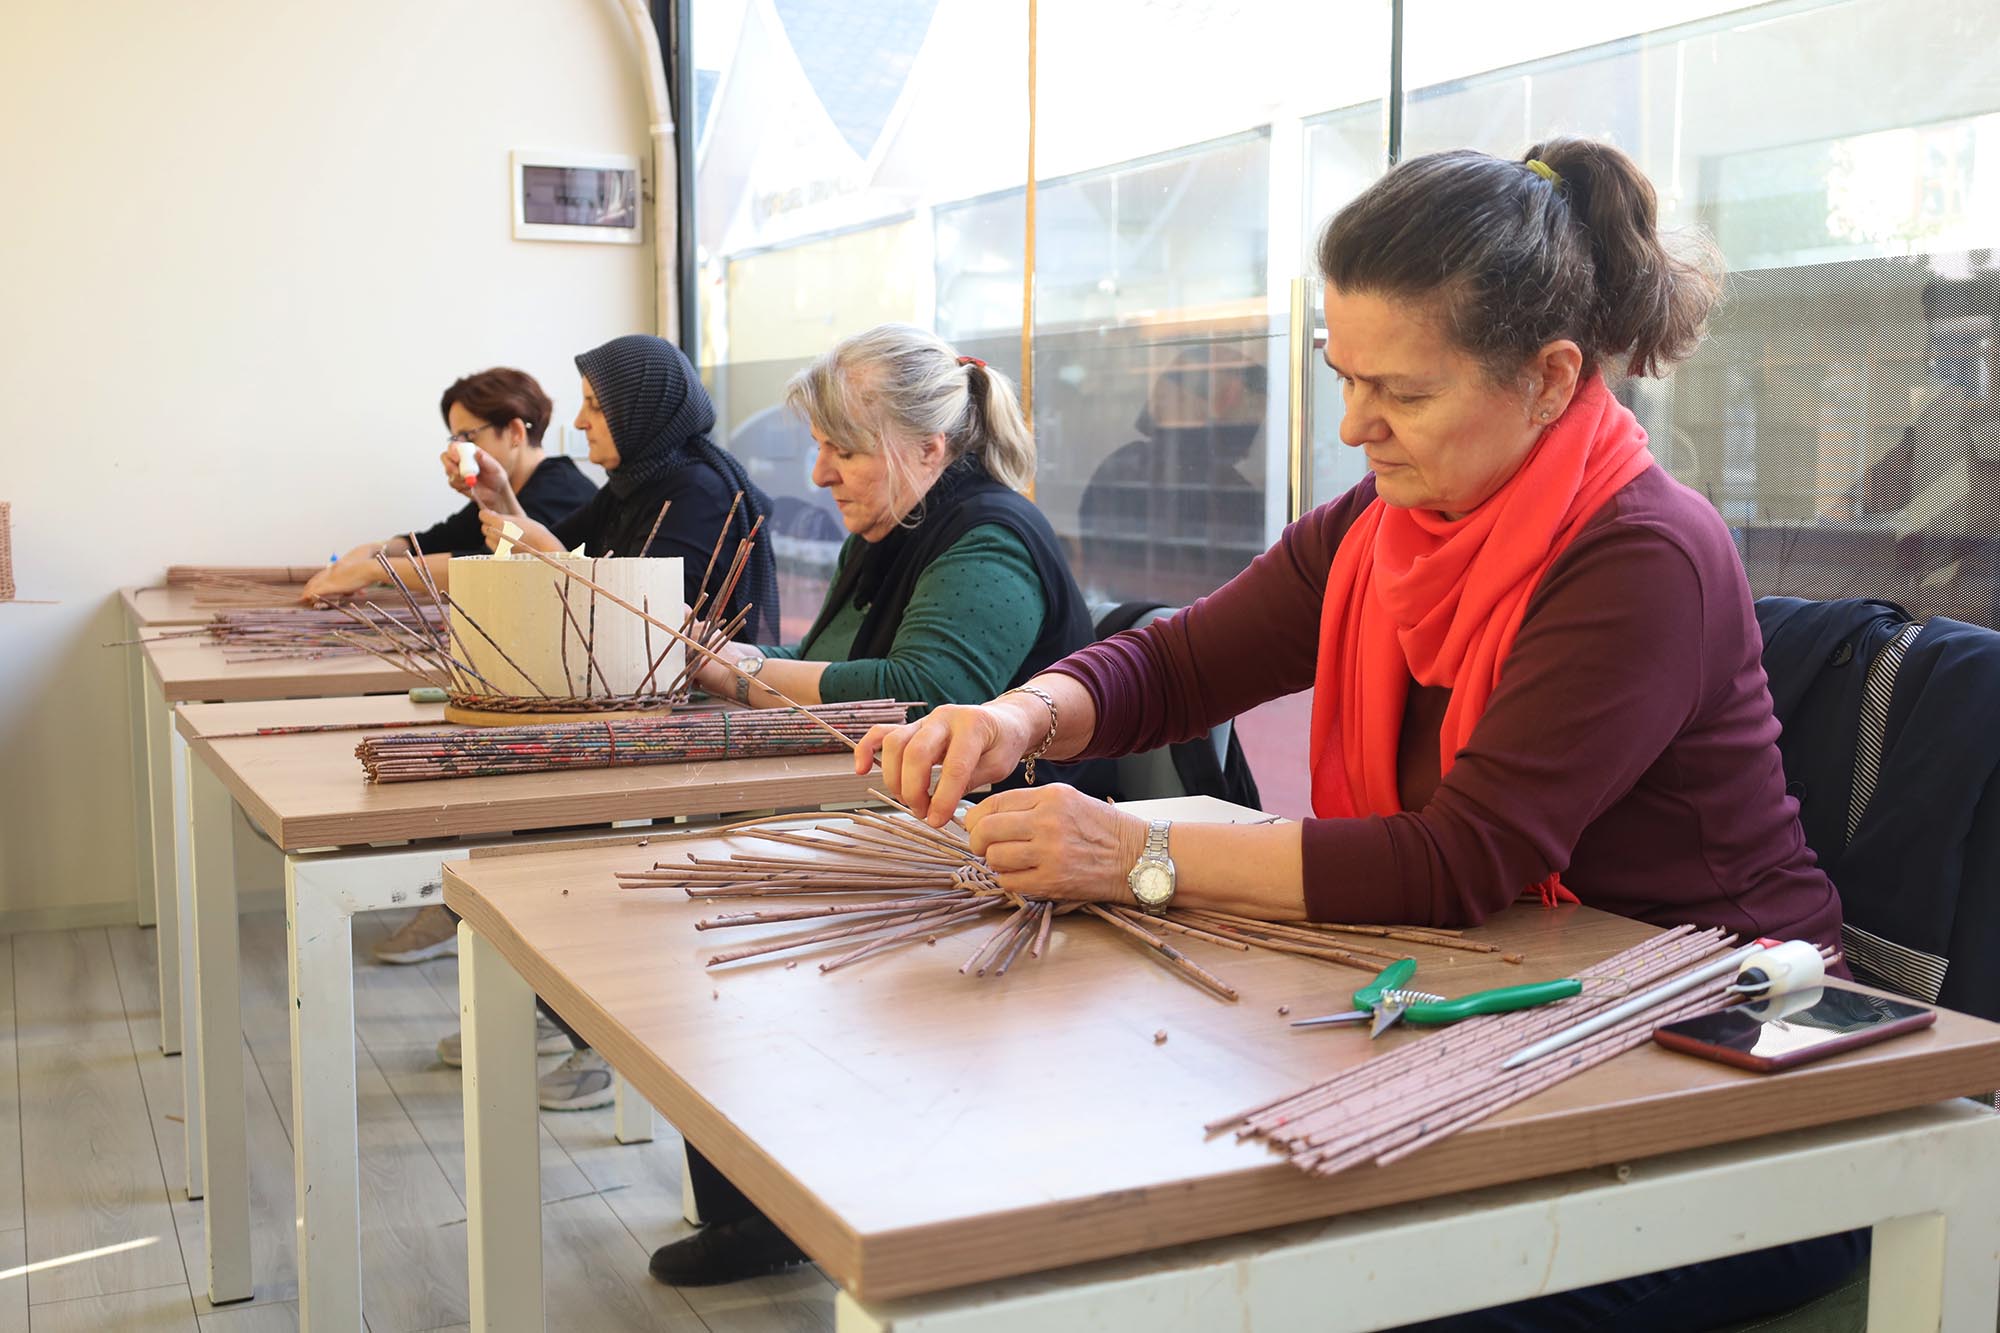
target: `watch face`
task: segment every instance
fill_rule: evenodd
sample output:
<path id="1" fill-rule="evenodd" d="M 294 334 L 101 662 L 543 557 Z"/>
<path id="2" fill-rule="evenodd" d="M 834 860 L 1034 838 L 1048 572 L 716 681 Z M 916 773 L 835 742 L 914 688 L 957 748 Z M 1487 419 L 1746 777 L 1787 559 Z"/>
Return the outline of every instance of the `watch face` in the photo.
<path id="1" fill-rule="evenodd" d="M 1142 905 L 1157 905 L 1168 901 L 1172 897 L 1174 886 L 1174 877 L 1166 865 L 1155 862 L 1143 862 L 1132 872 L 1129 882 L 1135 896 Z"/>

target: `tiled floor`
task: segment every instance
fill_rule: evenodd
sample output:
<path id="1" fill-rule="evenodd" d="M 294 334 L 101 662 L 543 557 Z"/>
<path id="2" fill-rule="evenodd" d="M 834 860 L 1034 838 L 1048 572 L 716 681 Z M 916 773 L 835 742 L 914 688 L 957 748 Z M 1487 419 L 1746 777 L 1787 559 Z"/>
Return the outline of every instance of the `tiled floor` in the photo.
<path id="1" fill-rule="evenodd" d="M 139 1333 L 277 1333 L 298 1328 L 293 1258 L 289 1071 L 283 917 L 266 913 L 243 918 L 243 991 L 256 1298 L 217 1310 L 205 1301 L 201 1207 L 185 1199 L 179 1059 L 160 1056 L 152 931 L 130 926 L 15 935 L 0 946 L 0 1333 L 115 1330 Z M 467 1310 L 460 1075 L 436 1061 L 434 1042 L 457 1022 L 455 958 L 405 968 L 375 965 L 369 947 L 401 923 L 400 913 L 356 917 L 358 1071 L 365 1304 L 369 1333 L 424 1333 L 465 1327 Z M 681 1293 L 657 1285 L 644 1270 L 650 1249 L 688 1232 L 680 1216 L 680 1142 L 664 1124 L 651 1145 L 617 1145 L 608 1111 L 544 1115 L 542 1137 L 546 1306 L 549 1329 L 753 1333 L 833 1329 L 833 1287 L 814 1269 L 733 1287 Z"/>

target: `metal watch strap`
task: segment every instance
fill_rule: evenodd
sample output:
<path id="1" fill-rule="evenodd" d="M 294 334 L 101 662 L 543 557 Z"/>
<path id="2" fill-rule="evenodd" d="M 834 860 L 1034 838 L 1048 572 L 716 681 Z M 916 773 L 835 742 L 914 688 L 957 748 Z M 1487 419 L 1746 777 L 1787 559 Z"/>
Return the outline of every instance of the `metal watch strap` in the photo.
<path id="1" fill-rule="evenodd" d="M 1163 863 L 1172 868 L 1169 840 L 1172 822 L 1164 819 L 1149 820 L 1147 838 L 1135 869 L 1150 861 Z M 1157 904 L 1140 903 L 1142 910 L 1151 915 L 1163 915 L 1172 900 L 1172 891 L 1170 887 L 1168 900 Z"/>
<path id="2" fill-rule="evenodd" d="M 750 701 L 751 678 L 760 673 L 767 659 L 757 654 L 747 654 L 732 663 L 735 668 L 733 675 L 735 695 L 739 703 L 748 706 Z M 746 666 L 745 663 L 755 660 L 755 666 Z"/>

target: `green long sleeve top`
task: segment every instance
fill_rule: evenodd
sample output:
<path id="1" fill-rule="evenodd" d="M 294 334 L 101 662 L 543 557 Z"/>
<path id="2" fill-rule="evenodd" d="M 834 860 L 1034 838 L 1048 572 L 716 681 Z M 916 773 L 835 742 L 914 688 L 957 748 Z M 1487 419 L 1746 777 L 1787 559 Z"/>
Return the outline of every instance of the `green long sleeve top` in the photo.
<path id="1" fill-rule="evenodd" d="M 819 694 L 826 703 L 890 697 L 933 706 L 944 703 L 981 703 L 996 696 L 1009 685 L 1040 633 L 1048 604 L 1028 549 L 1009 529 L 996 523 L 972 527 L 921 573 L 887 657 L 846 660 L 864 616 L 851 602 L 837 610 L 818 637 L 797 645 L 759 648 L 765 656 L 829 662 L 820 679 Z M 835 577 L 857 553 L 859 538 L 850 537 L 843 547 Z"/>

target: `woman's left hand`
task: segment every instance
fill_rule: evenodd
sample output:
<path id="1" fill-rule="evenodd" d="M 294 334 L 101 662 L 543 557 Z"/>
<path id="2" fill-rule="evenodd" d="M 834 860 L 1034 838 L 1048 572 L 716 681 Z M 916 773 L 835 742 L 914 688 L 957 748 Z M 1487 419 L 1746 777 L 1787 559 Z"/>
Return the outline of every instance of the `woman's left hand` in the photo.
<path id="1" fill-rule="evenodd" d="M 712 658 L 689 652 L 701 658 L 692 678 L 695 687 L 713 696 L 732 699 L 737 697 L 737 674 Z M 755 652 L 754 646 L 725 642 L 710 646 L 725 662 L 734 662 Z M 706 627 L 697 627 L 693 632 L 694 637 L 705 642 Z"/>
<path id="2" fill-rule="evenodd" d="M 374 555 L 379 546 L 360 548 L 316 573 L 301 589 L 298 601 L 307 606 L 350 600 L 364 594 L 377 583 L 385 581 Z"/>
<path id="3" fill-rule="evenodd" d="M 964 820 L 974 852 L 984 857 L 1004 889 L 1032 897 L 1088 901 L 1133 902 L 1127 884 L 1127 876 L 1145 849 L 1147 822 L 1063 784 L 1003 791 L 974 806 Z"/>

